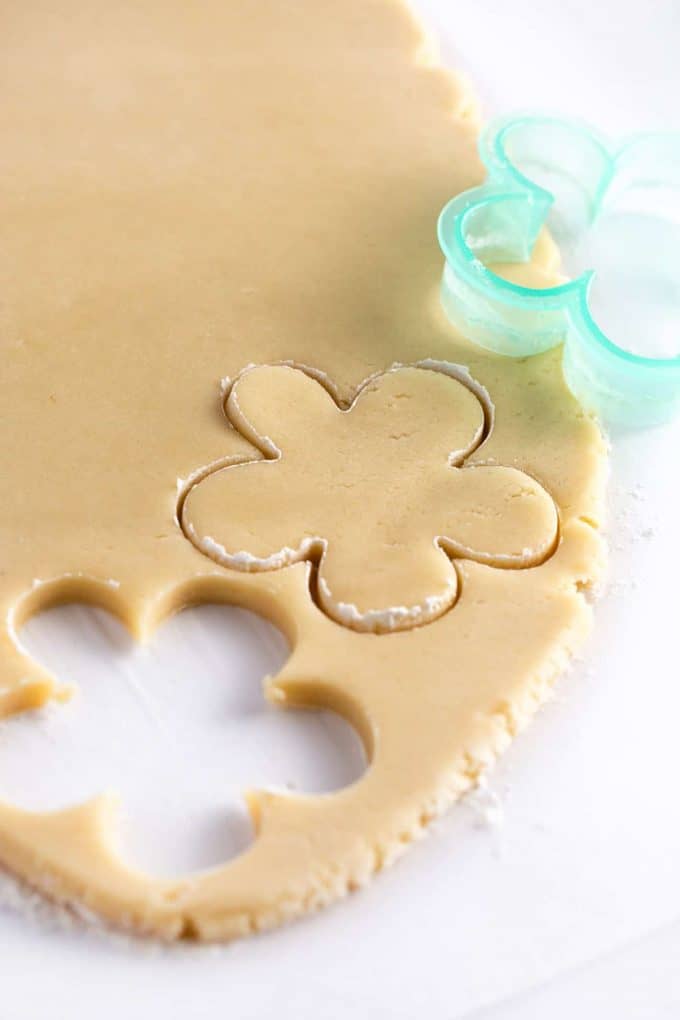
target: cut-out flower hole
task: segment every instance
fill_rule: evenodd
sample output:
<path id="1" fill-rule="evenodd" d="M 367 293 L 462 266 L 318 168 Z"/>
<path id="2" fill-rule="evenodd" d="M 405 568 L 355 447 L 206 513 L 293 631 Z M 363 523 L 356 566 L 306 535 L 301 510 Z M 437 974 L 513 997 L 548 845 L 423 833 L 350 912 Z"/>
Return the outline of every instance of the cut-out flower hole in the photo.
<path id="1" fill-rule="evenodd" d="M 149 646 L 137 647 L 117 620 L 101 610 L 72 605 L 46 611 L 28 622 L 21 633 L 22 644 L 39 660 L 78 687 L 71 702 L 8 718 L 0 727 L 0 798 L 31 810 L 54 810 L 87 800 L 108 789 L 120 793 L 123 814 L 122 851 L 130 862 L 156 874 L 179 874 L 214 866 L 244 850 L 254 837 L 243 799 L 243 790 L 270 785 L 311 793 L 334 790 L 354 782 L 365 771 L 364 751 L 353 728 L 330 712 L 282 710 L 264 701 L 262 678 L 279 670 L 289 655 L 285 640 L 271 624 L 242 608 L 209 605 L 187 610 L 164 623 Z"/>
<path id="2" fill-rule="evenodd" d="M 274 570 L 305 558 L 318 564 L 315 595 L 319 606 L 334 620 L 359 631 L 388 632 L 429 623 L 455 604 L 460 585 L 452 558 L 471 559 L 498 568 L 527 568 L 541 563 L 555 550 L 558 534 L 557 510 L 549 494 L 529 475 L 511 466 L 466 466 L 464 462 L 484 441 L 488 417 L 477 386 L 453 365 L 400 366 L 364 381 L 349 406 L 342 407 L 326 379 L 323 384 L 308 370 L 283 365 L 252 367 L 241 373 L 230 390 L 225 409 L 230 423 L 266 457 L 205 472 L 189 491 L 179 511 L 185 533 L 200 551 L 228 568 L 250 571 Z"/>

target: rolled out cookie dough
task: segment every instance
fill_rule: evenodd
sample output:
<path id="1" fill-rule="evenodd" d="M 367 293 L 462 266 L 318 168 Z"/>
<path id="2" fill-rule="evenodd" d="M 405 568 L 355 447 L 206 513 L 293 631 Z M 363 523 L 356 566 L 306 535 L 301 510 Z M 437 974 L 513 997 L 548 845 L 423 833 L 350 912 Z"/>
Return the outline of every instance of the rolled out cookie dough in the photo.
<path id="1" fill-rule="evenodd" d="M 230 423 L 266 457 L 201 473 L 181 504 L 180 517 L 185 534 L 202 552 L 228 568 L 255 571 L 273 570 L 305 559 L 319 567 L 311 581 L 316 602 L 331 618 L 358 631 L 384 633 L 429 623 L 453 606 L 461 588 L 452 558 L 483 562 L 501 569 L 520 569 L 539 565 L 554 551 L 558 538 L 558 515 L 551 497 L 533 478 L 513 467 L 478 465 L 466 470 L 463 462 L 479 449 L 490 429 L 491 414 L 473 388 L 454 376 L 455 366 L 398 366 L 363 383 L 347 408 L 340 408 L 325 385 L 301 369 L 283 365 L 253 367 L 242 374 L 230 390 L 225 409 Z M 282 450 L 270 436 L 281 434 Z"/>
<path id="2" fill-rule="evenodd" d="M 534 710 L 588 628 L 590 613 L 582 591 L 598 576 L 604 447 L 599 432 L 568 395 L 555 353 L 520 361 L 492 357 L 451 332 L 436 297 L 442 264 L 433 226 L 446 199 L 480 180 L 471 98 L 457 81 L 434 65 L 419 28 L 396 0 L 205 1 L 195 6 L 168 0 L 46 4 L 3 0 L 0 210 L 0 339 L 3 361 L 1 546 L 0 710 L 5 714 L 40 706 L 60 689 L 22 650 L 15 633 L 27 616 L 53 603 L 80 599 L 105 606 L 143 639 L 166 614 L 198 601 L 235 602 L 267 615 L 288 634 L 292 656 L 266 690 L 276 705 L 326 706 L 347 716 L 362 735 L 372 764 L 360 782 L 329 797 L 250 793 L 257 838 L 246 854 L 209 873 L 161 881 L 131 868 L 116 848 L 115 806 L 109 797 L 52 814 L 34 814 L 0 803 L 0 862 L 54 897 L 79 903 L 114 923 L 168 937 L 227 938 L 279 923 L 344 895 L 392 860 L 437 812 L 471 786 Z M 361 382 L 394 365 L 428 362 L 463 365 L 494 402 L 494 425 L 459 473 L 498 467 L 524 473 L 559 511 L 559 544 L 519 570 L 457 557 L 458 602 L 432 623 L 387 634 L 364 633 L 336 622 L 311 600 L 309 561 L 263 572 L 228 569 L 186 539 L 176 513 L 232 463 L 252 461 L 258 449 L 224 417 L 221 379 L 238 377 L 246 365 L 309 365 L 336 384 L 339 403 L 349 404 Z M 543 237 L 525 274 L 548 282 L 557 268 L 555 250 Z M 348 498 L 347 508 L 370 521 L 373 508 Z M 282 443 L 289 417 L 283 415 L 270 440 Z"/>

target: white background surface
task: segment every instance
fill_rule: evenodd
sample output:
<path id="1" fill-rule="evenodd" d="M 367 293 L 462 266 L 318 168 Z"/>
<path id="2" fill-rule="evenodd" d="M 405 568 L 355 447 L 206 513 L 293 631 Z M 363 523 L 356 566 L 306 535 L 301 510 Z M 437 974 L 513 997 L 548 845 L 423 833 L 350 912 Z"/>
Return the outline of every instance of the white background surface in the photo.
<path id="1" fill-rule="evenodd" d="M 678 602 L 680 491 L 680 424 L 663 430 L 613 438 L 609 531 L 612 557 L 607 593 L 598 606 L 594 638 L 547 708 L 508 753 L 490 778 L 491 825 L 473 802 L 456 807 L 407 857 L 358 896 L 293 928 L 224 948 L 179 947 L 171 950 L 35 923 L 9 905 L 0 910 L 0 1016 L 16 1020 L 163 1015 L 169 1018 L 393 1018 L 520 1020 L 574 1018 L 662 1020 L 680 1016 L 680 862 Z M 151 648 L 135 651 L 113 621 L 81 609 L 61 610 L 30 623 L 23 636 L 38 657 L 83 687 L 75 706 L 51 710 L 36 729 L 23 722 L 4 724 L 0 736 L 0 792 L 13 784 L 19 761 L 33 763 L 21 796 L 38 804 L 38 775 L 43 796 L 79 799 L 101 786 L 118 786 L 130 804 L 129 847 L 138 860 L 164 868 L 211 863 L 242 846 L 249 836 L 236 799 L 238 788 L 263 782 L 329 789 L 361 771 L 356 743 L 341 723 L 309 717 L 274 718 L 259 696 L 259 677 L 274 669 L 286 651 L 270 627 L 225 609 L 205 607 L 165 624 Z M 440 36 L 445 59 L 468 70 L 488 113 L 536 107 L 583 116 L 615 133 L 646 127 L 680 127 L 680 6 L 672 0 L 633 4 L 576 0 L 537 4 L 528 0 L 418 1 Z M 180 793 L 153 805 L 163 787 L 175 783 Z M 221 813 L 220 790 L 232 798 L 230 813 Z"/>

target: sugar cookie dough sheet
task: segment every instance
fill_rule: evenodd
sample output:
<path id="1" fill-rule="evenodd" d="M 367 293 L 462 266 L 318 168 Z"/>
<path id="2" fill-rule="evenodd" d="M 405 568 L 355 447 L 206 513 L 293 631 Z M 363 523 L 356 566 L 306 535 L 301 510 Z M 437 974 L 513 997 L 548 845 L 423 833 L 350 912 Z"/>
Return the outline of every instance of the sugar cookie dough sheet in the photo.
<path id="1" fill-rule="evenodd" d="M 598 430 L 567 394 L 556 353 L 517 361 L 487 355 L 453 333 L 437 301 L 442 262 L 434 230 L 445 200 L 481 179 L 470 93 L 426 56 L 422 32 L 397 0 L 280 0 L 94 3 L 1 2 L 0 70 L 0 339 L 3 361 L 0 540 L 0 710 L 5 714 L 39 706 L 63 689 L 23 653 L 15 634 L 28 615 L 57 602 L 81 600 L 106 607 L 144 639 L 165 615 L 197 601 L 236 602 L 270 617 L 290 639 L 291 658 L 266 689 L 275 704 L 333 708 L 359 728 L 371 762 L 363 779 L 347 789 L 324 797 L 252 792 L 248 797 L 258 836 L 246 854 L 208 873 L 161 881 L 129 867 L 117 845 L 115 805 L 108 797 L 48 815 L 0 804 L 0 862 L 53 897 L 76 902 L 113 923 L 171 938 L 224 939 L 270 926 L 321 906 L 359 886 L 401 852 L 432 816 L 467 789 L 530 716 L 588 628 L 591 614 L 582 592 L 598 577 L 604 446 Z M 314 600 L 318 561 L 309 556 L 264 572 L 235 569 L 189 541 L 178 516 L 218 475 L 267 456 L 224 412 L 225 381 L 283 363 L 307 367 L 331 383 L 339 406 L 349 406 L 361 383 L 395 366 L 450 365 L 490 396 L 494 418 L 460 470 L 517 472 L 527 477 L 522 499 L 546 499 L 519 570 L 493 561 L 503 534 L 492 527 L 466 558 L 462 530 L 436 550 L 438 574 L 404 592 L 407 608 L 456 587 L 456 595 L 428 621 L 413 617 L 401 627 L 357 629 L 331 610 L 342 602 L 366 610 L 389 607 L 394 578 L 372 544 L 351 571 L 341 556 L 327 580 L 332 597 Z M 348 487 L 337 514 L 376 529 L 376 507 Z M 257 507 L 261 552 L 280 547 L 279 504 Z M 525 274 L 547 279 L 558 269 L 553 245 L 543 237 Z M 432 475 L 408 470 L 404 506 L 419 507 Z M 423 535 L 405 511 L 398 546 L 404 564 Z M 274 422 L 283 457 L 291 412 L 281 412 Z M 252 419 L 268 423 L 267 393 L 257 392 Z M 324 446 L 310 413 L 309 464 Z M 455 426 L 450 443 L 437 433 L 427 448 L 458 449 Z M 467 443 L 478 427 L 461 407 Z M 422 403 L 409 427 L 428 417 Z M 313 490 L 303 500 L 318 510 Z M 211 535 L 226 548 L 229 534 Z"/>

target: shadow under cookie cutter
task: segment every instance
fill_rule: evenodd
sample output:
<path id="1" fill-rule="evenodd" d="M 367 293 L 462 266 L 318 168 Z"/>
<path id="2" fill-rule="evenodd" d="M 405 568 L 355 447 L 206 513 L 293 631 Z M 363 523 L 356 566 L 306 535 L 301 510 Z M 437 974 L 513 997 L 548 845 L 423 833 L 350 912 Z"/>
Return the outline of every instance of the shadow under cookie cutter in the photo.
<path id="1" fill-rule="evenodd" d="M 563 284 L 542 289 L 526 287 L 502 278 L 489 267 L 495 263 L 527 263 L 542 226 L 556 210 L 555 191 L 539 185 L 518 167 L 536 168 L 539 177 L 579 194 L 580 207 L 561 224 L 571 236 L 588 231 L 609 208 L 640 193 L 680 197 L 680 133 L 639 135 L 616 149 L 586 125 L 553 117 L 526 115 L 496 119 L 482 133 L 479 144 L 481 158 L 489 173 L 485 183 L 454 198 L 443 208 L 438 225 L 439 242 L 446 258 L 442 289 L 443 306 L 452 322 L 476 344 L 500 354 L 521 357 L 537 354 L 564 342 L 563 369 L 568 386 L 584 406 L 612 424 L 638 426 L 663 423 L 680 411 L 680 324 L 675 356 L 645 357 L 616 344 L 596 323 L 589 302 L 595 270 L 591 269 Z M 680 265 L 677 290 L 672 294 L 674 309 L 680 310 Z M 675 254 L 680 264 L 680 229 Z M 549 225 L 559 244 L 561 231 Z"/>

